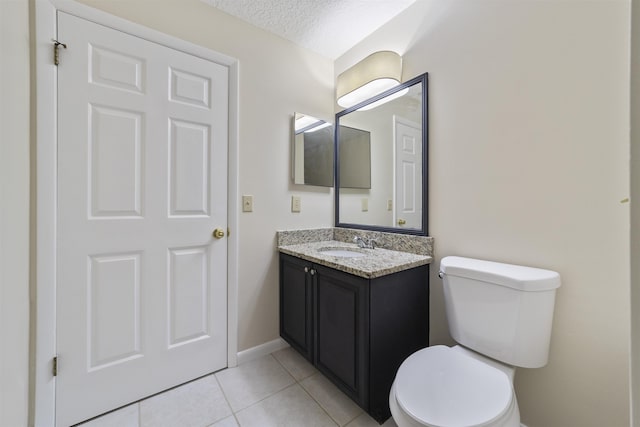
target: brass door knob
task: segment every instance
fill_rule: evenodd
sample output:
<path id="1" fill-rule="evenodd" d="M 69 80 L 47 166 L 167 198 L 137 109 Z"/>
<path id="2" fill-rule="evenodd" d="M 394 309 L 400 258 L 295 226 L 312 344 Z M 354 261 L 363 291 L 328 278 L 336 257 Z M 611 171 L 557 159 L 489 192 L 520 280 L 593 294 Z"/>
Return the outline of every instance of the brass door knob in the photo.
<path id="1" fill-rule="evenodd" d="M 221 228 L 216 228 L 212 233 L 214 238 L 219 239 L 223 238 L 225 235 L 225 233 L 223 229 Z"/>
<path id="2" fill-rule="evenodd" d="M 403 219 L 399 219 L 398 221 L 398 225 L 405 225 L 406 223 L 407 222 Z"/>

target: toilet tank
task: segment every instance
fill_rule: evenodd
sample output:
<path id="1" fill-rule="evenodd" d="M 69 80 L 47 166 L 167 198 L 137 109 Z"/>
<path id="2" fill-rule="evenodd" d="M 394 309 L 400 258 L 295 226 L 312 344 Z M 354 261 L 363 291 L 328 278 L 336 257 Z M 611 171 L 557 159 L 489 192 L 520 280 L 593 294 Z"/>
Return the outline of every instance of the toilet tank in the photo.
<path id="1" fill-rule="evenodd" d="M 453 256 L 441 259 L 440 271 L 443 283 L 446 310 L 451 336 L 460 344 L 477 352 L 507 364 L 520 367 L 535 368 L 547 365 L 556 289 L 560 286 L 560 275 L 553 271 L 535 268 Z"/>

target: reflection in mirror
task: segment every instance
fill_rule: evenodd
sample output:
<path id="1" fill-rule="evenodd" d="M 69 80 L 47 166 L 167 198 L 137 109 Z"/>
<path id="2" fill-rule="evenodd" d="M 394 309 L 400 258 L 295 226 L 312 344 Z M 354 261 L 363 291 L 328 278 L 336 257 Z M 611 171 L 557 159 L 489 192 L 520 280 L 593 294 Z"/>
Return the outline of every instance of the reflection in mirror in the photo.
<path id="1" fill-rule="evenodd" d="M 333 187 L 334 135 L 334 127 L 329 123 L 311 116 L 299 113 L 294 113 L 293 128 L 293 155 L 292 176 L 295 184 L 300 184 L 329 187 Z"/>
<path id="2" fill-rule="evenodd" d="M 371 165 L 370 132 L 365 130 L 355 128 L 346 126 L 340 126 L 339 131 L 340 139 L 341 143 L 339 147 L 340 169 L 340 188 L 346 188 L 371 189 Z"/>
<path id="3" fill-rule="evenodd" d="M 336 138 L 338 171 L 336 179 L 336 226 L 427 235 L 427 173 L 426 169 L 427 149 L 427 73 L 369 100 L 336 114 Z M 344 128 L 355 129 L 368 133 L 370 141 L 370 162 L 363 158 L 349 159 L 343 157 L 343 146 L 349 143 L 348 134 Z M 363 164 L 370 165 L 370 185 L 346 189 L 342 182 L 350 180 L 349 173 Z"/>

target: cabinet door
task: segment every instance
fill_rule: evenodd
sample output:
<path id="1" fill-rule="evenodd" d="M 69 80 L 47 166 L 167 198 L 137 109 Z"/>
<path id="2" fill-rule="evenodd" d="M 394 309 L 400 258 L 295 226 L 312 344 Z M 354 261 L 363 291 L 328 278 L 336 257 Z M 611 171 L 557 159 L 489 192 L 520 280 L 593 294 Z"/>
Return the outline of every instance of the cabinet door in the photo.
<path id="1" fill-rule="evenodd" d="M 367 354 L 369 335 L 368 312 L 368 280 L 344 273 L 314 265 L 315 289 L 316 328 L 315 355 L 317 368 L 360 405 L 366 409 L 368 402 L 368 358 Z"/>
<path id="2" fill-rule="evenodd" d="M 312 298 L 312 282 L 310 274 L 311 264 L 305 261 L 281 253 L 280 258 L 280 336 L 309 360 L 313 362 L 313 324 L 312 317 L 313 313 Z"/>

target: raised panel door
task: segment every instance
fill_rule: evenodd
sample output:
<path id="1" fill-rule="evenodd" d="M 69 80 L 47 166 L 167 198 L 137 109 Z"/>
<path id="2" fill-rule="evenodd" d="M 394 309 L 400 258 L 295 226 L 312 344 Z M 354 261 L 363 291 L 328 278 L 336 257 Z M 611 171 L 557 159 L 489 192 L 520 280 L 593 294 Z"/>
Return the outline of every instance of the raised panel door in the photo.
<path id="1" fill-rule="evenodd" d="M 68 44 L 58 68 L 58 90 L 57 279 L 57 348 L 59 368 L 56 380 L 56 424 L 71 425 L 227 366 L 227 241 L 212 238 L 213 229 L 227 226 L 227 161 L 228 71 L 227 67 L 59 12 L 59 38 Z"/>

